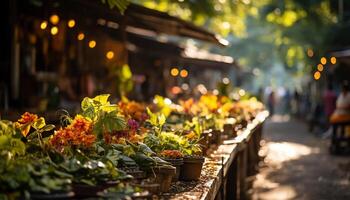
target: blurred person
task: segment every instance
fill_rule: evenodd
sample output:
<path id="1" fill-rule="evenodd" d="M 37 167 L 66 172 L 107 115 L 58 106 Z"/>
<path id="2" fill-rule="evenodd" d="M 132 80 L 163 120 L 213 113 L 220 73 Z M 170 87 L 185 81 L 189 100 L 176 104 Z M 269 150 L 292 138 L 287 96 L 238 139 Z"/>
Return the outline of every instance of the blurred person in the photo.
<path id="1" fill-rule="evenodd" d="M 273 116 L 274 114 L 275 105 L 276 101 L 275 96 L 275 92 L 273 91 L 271 91 L 268 98 L 268 107 L 270 114 L 270 116 Z"/>
<path id="2" fill-rule="evenodd" d="M 296 114 L 294 115 L 299 116 L 300 104 L 300 95 L 297 90 L 298 89 L 295 89 L 292 101 L 292 106 L 293 114 Z"/>
<path id="3" fill-rule="evenodd" d="M 283 114 L 288 114 L 290 113 L 291 99 L 291 95 L 289 90 L 287 88 L 284 96 L 284 111 L 285 113 Z"/>
<path id="4" fill-rule="evenodd" d="M 345 122 L 350 121 L 350 100 L 349 85 L 347 81 L 345 82 L 343 82 L 342 89 L 342 90 L 336 101 L 336 108 L 333 114 L 331 115 L 330 120 L 332 123 Z"/>
<path id="5" fill-rule="evenodd" d="M 335 110 L 336 108 L 337 95 L 336 94 L 333 90 L 333 87 L 331 83 L 329 83 L 326 90 L 323 95 L 324 106 L 324 110 L 326 117 L 326 121 L 327 131 L 323 133 L 323 138 L 327 138 L 331 136 L 332 132 L 332 127 L 329 127 L 329 124 L 331 116 Z"/>

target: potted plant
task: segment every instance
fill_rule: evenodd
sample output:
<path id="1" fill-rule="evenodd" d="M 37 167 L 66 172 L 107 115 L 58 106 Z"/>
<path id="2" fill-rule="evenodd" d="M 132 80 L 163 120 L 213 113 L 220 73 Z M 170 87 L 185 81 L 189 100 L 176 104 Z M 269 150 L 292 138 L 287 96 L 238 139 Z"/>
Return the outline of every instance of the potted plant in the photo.
<path id="1" fill-rule="evenodd" d="M 172 181 L 175 182 L 179 180 L 180 173 L 181 169 L 181 167 L 183 164 L 183 154 L 178 150 L 163 150 L 160 154 L 162 158 L 163 159 L 168 162 L 173 166 L 176 168 L 176 173 L 173 177 Z"/>
<path id="2" fill-rule="evenodd" d="M 191 147 L 187 149 L 186 153 L 183 159 L 183 164 L 181 167 L 180 176 L 180 180 L 185 181 L 189 181 L 198 180 L 200 177 L 201 172 L 205 159 L 203 155 L 201 155 L 201 150 L 198 144 L 192 144 L 192 146 Z"/>

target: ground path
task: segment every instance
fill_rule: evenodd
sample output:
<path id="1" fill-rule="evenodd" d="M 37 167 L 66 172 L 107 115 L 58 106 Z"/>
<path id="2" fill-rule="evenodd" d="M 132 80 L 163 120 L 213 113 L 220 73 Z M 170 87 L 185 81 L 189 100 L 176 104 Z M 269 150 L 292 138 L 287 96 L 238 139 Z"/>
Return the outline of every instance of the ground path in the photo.
<path id="1" fill-rule="evenodd" d="M 311 200 L 350 200 L 350 191 L 349 172 L 344 171 L 345 166 L 344 163 L 350 163 L 350 156 L 346 157 L 337 157 L 329 155 L 327 147 L 327 141 L 307 132 L 307 126 L 303 122 L 296 120 L 292 120 L 287 117 L 274 117 L 265 124 L 264 133 L 265 144 L 263 146 L 261 153 L 266 155 L 265 161 L 254 183 L 254 189 L 253 200 L 286 200 L 290 199 Z"/>

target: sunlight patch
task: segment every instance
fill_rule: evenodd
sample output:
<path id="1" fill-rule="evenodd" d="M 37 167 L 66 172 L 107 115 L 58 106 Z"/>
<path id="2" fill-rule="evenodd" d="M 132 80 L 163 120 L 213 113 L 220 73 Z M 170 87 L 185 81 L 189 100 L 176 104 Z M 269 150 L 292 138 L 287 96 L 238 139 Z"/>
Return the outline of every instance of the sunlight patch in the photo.
<path id="1" fill-rule="evenodd" d="M 311 148 L 305 145 L 295 143 L 287 142 L 279 142 L 281 143 L 273 142 L 268 142 L 266 146 L 267 156 L 265 160 L 266 163 L 269 163 L 279 165 L 286 161 L 295 160 L 303 156 L 309 155 L 313 153 L 318 153 L 320 150 L 317 148 Z"/>

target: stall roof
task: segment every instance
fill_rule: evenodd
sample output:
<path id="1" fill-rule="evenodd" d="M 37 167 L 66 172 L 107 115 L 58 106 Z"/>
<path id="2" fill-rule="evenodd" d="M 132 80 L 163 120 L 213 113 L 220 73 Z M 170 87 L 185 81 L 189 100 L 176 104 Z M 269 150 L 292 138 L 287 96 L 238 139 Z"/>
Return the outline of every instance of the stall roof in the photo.
<path id="1" fill-rule="evenodd" d="M 168 13 L 162 12 L 144 7 L 135 4 L 131 4 L 127 10 L 127 15 L 131 17 L 133 20 L 131 25 L 138 27 L 147 29 L 151 29 L 156 32 L 161 33 L 172 35 L 176 35 L 180 36 L 193 38 L 214 43 L 226 46 L 228 42 L 219 36 L 193 24 L 173 16 L 169 15 Z"/>
<path id="2" fill-rule="evenodd" d="M 334 57 L 341 58 L 350 57 L 350 49 L 344 49 L 346 50 L 335 51 L 330 54 L 334 56 L 336 56 Z"/>
<path id="3" fill-rule="evenodd" d="M 222 38 L 218 35 L 211 32 L 203 28 L 197 26 L 191 23 L 176 17 L 169 15 L 168 13 L 155 10 L 148 8 L 132 3 L 128 7 L 123 17 L 116 8 L 112 9 L 96 0 L 62 0 L 64 1 L 59 1 L 76 9 L 77 8 L 82 5 L 89 8 L 90 12 L 88 13 L 95 16 L 99 13 L 104 17 L 106 17 L 110 20 L 116 20 L 116 22 L 121 22 L 125 16 L 127 20 L 127 29 L 135 29 L 150 31 L 157 33 L 163 33 L 165 34 L 191 38 L 213 43 L 224 46 L 228 45 L 228 41 Z"/>

